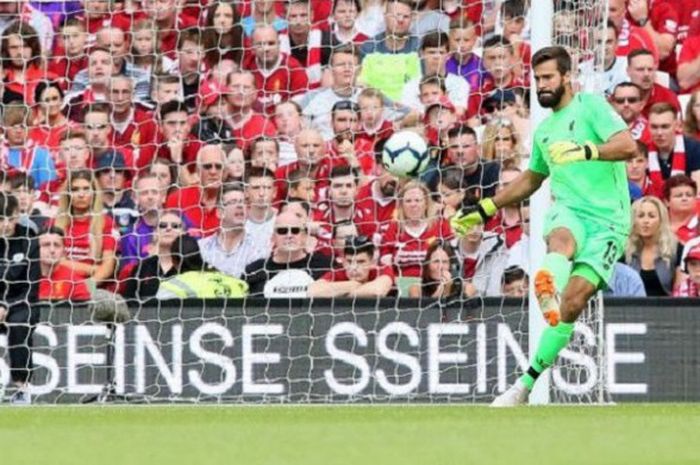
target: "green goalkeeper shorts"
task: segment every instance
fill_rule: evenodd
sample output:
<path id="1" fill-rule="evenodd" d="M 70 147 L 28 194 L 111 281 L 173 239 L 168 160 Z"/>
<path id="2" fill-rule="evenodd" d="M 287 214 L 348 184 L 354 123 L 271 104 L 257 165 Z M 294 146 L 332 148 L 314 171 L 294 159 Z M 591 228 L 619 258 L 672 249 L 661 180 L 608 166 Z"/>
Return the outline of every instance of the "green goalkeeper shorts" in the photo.
<path id="1" fill-rule="evenodd" d="M 573 260 L 572 276 L 579 276 L 589 281 L 598 289 L 605 289 L 612 276 L 615 264 L 622 254 L 626 244 L 627 236 L 611 229 L 606 225 L 590 218 L 579 215 L 568 208 L 555 203 L 550 209 L 545 218 L 544 233 L 545 239 L 554 229 L 563 228 L 569 230 L 575 239 L 576 249 Z"/>

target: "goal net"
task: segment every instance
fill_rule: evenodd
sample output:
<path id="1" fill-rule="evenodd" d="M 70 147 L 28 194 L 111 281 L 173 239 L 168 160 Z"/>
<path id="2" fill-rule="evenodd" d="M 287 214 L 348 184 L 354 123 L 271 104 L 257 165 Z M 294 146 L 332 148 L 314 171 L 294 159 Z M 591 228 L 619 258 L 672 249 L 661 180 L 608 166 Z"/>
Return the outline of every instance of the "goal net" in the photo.
<path id="1" fill-rule="evenodd" d="M 526 0 L 363 1 L 343 0 L 249 1 L 127 0 L 111 2 L 83 2 L 87 9 L 55 9 L 55 2 L 33 2 L 19 9 L 3 4 L 0 21 L 6 62 L 3 101 L 2 181 L 7 195 L 0 196 L 0 217 L 14 221 L 4 234 L 28 239 L 0 251 L 5 264 L 24 268 L 5 283 L 9 296 L 0 319 L 0 399 L 22 402 L 25 390 L 35 402 L 391 402 L 489 402 L 528 367 L 528 320 L 529 220 L 534 204 L 504 209 L 494 220 L 459 240 L 448 221 L 463 202 L 492 195 L 525 168 L 529 162 L 532 28 L 544 21 L 552 22 L 551 44 L 564 45 L 573 57 L 580 89 L 599 91 L 607 6 L 604 0 L 556 1 L 550 18 L 532 17 L 533 6 Z M 566 403 L 606 402 L 602 341 L 603 305 L 599 297 L 580 321 L 574 340 L 553 369 L 550 385 L 551 401 Z M 419 160 L 422 151 L 398 135 L 390 168 L 382 157 L 383 147 L 403 130 L 419 134 L 431 159 Z M 410 181 L 389 171 L 420 169 L 425 161 L 429 168 Z"/>

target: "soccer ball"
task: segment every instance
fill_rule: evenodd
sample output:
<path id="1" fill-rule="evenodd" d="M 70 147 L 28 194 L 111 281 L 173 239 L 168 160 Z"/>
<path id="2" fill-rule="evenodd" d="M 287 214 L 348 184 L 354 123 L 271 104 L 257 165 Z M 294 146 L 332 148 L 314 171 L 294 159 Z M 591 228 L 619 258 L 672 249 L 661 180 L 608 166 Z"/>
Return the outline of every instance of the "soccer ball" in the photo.
<path id="1" fill-rule="evenodd" d="M 412 131 L 405 130 L 393 134 L 386 142 L 383 148 L 382 155 L 382 165 L 391 173 L 400 177 L 415 177 L 422 173 L 427 167 L 429 163 L 429 155 L 427 143 L 422 136 Z"/>

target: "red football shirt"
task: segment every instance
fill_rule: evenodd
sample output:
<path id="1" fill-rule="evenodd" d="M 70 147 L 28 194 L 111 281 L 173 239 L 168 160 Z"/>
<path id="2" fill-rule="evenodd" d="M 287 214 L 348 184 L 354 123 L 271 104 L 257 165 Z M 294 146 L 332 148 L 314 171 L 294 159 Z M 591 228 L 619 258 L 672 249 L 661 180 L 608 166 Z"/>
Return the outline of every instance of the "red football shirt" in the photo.
<path id="1" fill-rule="evenodd" d="M 276 134 L 276 129 L 273 122 L 264 116 L 259 114 L 253 114 L 241 124 L 233 127 L 233 136 L 236 140 L 238 147 L 245 151 L 251 144 L 254 140 L 260 137 L 274 137 Z"/>
<path id="2" fill-rule="evenodd" d="M 374 238 L 375 235 L 381 236 L 385 234 L 391 223 L 395 220 L 396 208 L 396 198 L 384 199 L 375 193 L 374 189 L 377 181 L 375 181 L 358 188 L 356 207 L 370 212 L 370 217 L 372 221 L 368 223 L 374 229 L 366 235 Z"/>
<path id="3" fill-rule="evenodd" d="M 276 105 L 286 100 L 295 95 L 299 94 L 308 90 L 309 86 L 307 75 L 305 70 L 299 62 L 293 57 L 281 54 L 276 66 L 269 70 L 260 69 L 254 55 L 250 55 L 244 62 L 243 68 L 251 71 L 255 77 L 256 85 L 258 89 L 258 101 L 267 115 L 272 114 Z"/>
<path id="4" fill-rule="evenodd" d="M 91 230 L 91 217 L 84 218 L 74 218 L 65 231 L 64 242 L 66 257 L 71 260 L 80 262 L 91 265 L 96 263 L 95 258 L 90 246 L 92 237 Z M 102 253 L 109 251 L 115 252 L 117 244 L 116 234 L 111 216 L 103 215 L 104 223 L 102 235 Z"/>
<path id="5" fill-rule="evenodd" d="M 392 255 L 393 263 L 400 276 L 405 277 L 420 277 L 422 273 L 422 268 L 426 259 L 427 250 L 434 241 L 439 239 L 448 240 L 453 239 L 453 233 L 447 220 L 441 218 L 426 226 L 420 234 L 413 234 L 400 227 L 398 221 L 391 223 L 383 237 L 380 249 L 380 256 Z"/>
<path id="6" fill-rule="evenodd" d="M 208 236 L 217 232 L 220 225 L 220 220 L 217 207 L 205 208 L 202 204 L 202 189 L 198 186 L 191 186 L 183 189 L 179 189 L 170 194 L 166 200 L 164 207 L 167 209 L 172 208 L 181 210 L 192 226 L 191 232 L 195 235 Z"/>
<path id="7" fill-rule="evenodd" d="M 368 278 L 368 282 L 374 281 L 379 276 L 388 276 L 394 283 L 395 275 L 392 266 L 379 266 L 371 269 Z M 327 272 L 319 279 L 332 282 L 340 282 L 349 281 L 347 273 L 344 269 L 336 269 Z"/>
<path id="8" fill-rule="evenodd" d="M 115 148 L 119 149 L 123 147 L 128 147 L 132 152 L 138 149 L 143 145 L 149 145 L 154 144 L 158 130 L 153 113 L 146 109 L 137 105 L 133 108 L 133 112 L 124 128 L 120 132 L 113 122 L 112 142 Z"/>
<path id="9" fill-rule="evenodd" d="M 681 49 L 678 60 L 678 66 L 695 61 L 700 55 L 700 36 L 689 36 L 684 42 Z M 700 80 L 690 89 L 682 89 L 681 93 L 692 93 L 700 89 Z"/>
<path id="10" fill-rule="evenodd" d="M 53 301 L 65 300 L 78 301 L 86 301 L 91 298 L 91 294 L 86 284 L 86 276 L 76 272 L 71 268 L 67 266 L 58 264 L 53 270 L 49 277 L 42 277 L 39 283 L 39 299 Z"/>
<path id="11" fill-rule="evenodd" d="M 633 25 L 630 21 L 625 18 L 618 34 L 618 43 L 616 51 L 616 55 L 620 57 L 627 57 L 631 51 L 638 49 L 646 49 L 652 52 L 654 59 L 658 64 L 659 58 L 658 50 L 652 38 L 647 31 L 640 27 Z"/>
<path id="12" fill-rule="evenodd" d="M 329 202 L 322 202 L 318 206 L 312 213 L 312 217 L 313 221 L 319 224 L 319 230 L 317 234 L 317 240 L 316 251 L 322 253 L 329 255 L 333 253 L 333 228 L 340 220 L 337 219 L 332 207 Z M 374 233 L 376 229 L 372 215 L 372 211 L 365 206 L 355 204 L 350 220 L 357 226 L 358 233 L 372 239 Z"/>

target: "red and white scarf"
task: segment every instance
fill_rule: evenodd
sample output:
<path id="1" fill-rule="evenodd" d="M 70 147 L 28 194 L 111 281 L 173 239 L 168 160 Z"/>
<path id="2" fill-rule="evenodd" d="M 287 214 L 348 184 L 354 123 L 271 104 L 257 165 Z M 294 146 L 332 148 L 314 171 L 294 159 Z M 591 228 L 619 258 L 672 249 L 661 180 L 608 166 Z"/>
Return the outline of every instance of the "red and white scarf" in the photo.
<path id="1" fill-rule="evenodd" d="M 683 135 L 681 133 L 677 133 L 675 137 L 675 143 L 671 157 L 671 176 L 686 173 L 686 157 L 684 139 Z M 649 176 L 652 182 L 656 183 L 663 184 L 664 180 L 661 170 L 658 150 L 654 143 L 649 148 L 648 160 L 649 172 Z"/>
<path id="2" fill-rule="evenodd" d="M 689 278 L 684 279 L 686 280 L 681 281 L 680 285 L 674 290 L 673 295 L 675 297 L 696 297 L 700 296 L 698 285 Z"/>

